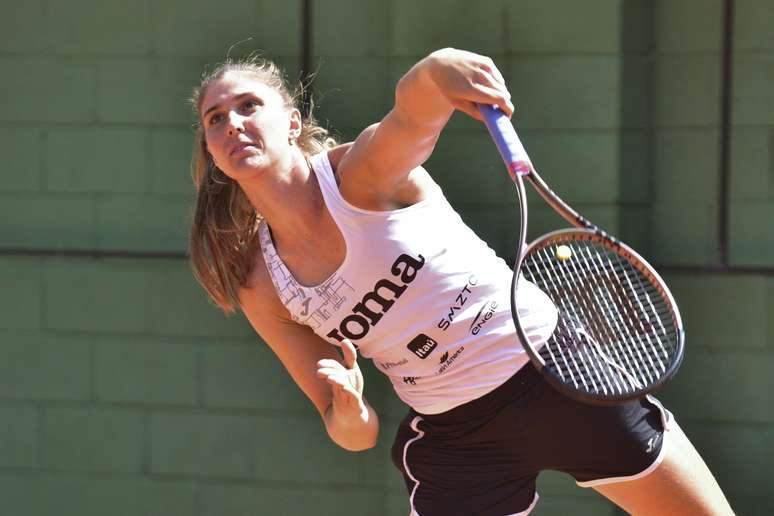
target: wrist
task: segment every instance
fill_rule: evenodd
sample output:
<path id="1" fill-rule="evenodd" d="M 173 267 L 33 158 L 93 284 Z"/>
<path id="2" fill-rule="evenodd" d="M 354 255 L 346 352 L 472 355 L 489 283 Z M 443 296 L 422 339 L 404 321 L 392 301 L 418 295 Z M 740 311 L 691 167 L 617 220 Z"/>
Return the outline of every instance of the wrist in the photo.
<path id="1" fill-rule="evenodd" d="M 367 424 L 370 418 L 368 407 L 362 399 L 357 405 L 331 403 L 328 408 L 327 414 L 332 423 L 342 427 L 351 428 Z"/>
<path id="2" fill-rule="evenodd" d="M 443 127 L 453 112 L 454 107 L 435 78 L 443 69 L 443 59 L 440 54 L 434 53 L 429 55 L 414 65 L 400 80 L 396 88 L 395 108 L 402 116 L 406 120 L 415 125 L 427 125 L 433 127 Z"/>

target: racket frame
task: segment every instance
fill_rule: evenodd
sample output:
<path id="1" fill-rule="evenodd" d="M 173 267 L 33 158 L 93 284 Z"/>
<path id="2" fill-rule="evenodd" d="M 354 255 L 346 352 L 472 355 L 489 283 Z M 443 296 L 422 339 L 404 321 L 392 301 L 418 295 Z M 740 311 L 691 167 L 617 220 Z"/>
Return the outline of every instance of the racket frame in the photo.
<path id="1" fill-rule="evenodd" d="M 513 268 L 514 272 L 511 283 L 511 311 L 518 336 L 533 364 L 552 386 L 564 394 L 579 401 L 600 405 L 614 405 L 638 398 L 658 390 L 674 377 L 684 358 L 684 345 L 685 333 L 680 314 L 674 299 L 664 280 L 646 260 L 629 246 L 611 237 L 607 233 L 577 226 L 573 228 L 558 229 L 542 235 L 530 242 L 518 256 Z M 624 258 L 638 270 L 667 302 L 674 327 L 676 339 L 675 350 L 669 366 L 660 376 L 658 380 L 649 384 L 646 388 L 630 391 L 626 396 L 597 394 L 591 395 L 570 387 L 545 368 L 545 362 L 540 353 L 541 346 L 537 348 L 531 344 L 520 322 L 516 305 L 516 298 L 518 286 L 517 278 L 521 276 L 522 265 L 526 257 L 537 249 L 541 249 L 560 242 L 566 242 L 569 236 L 571 240 L 585 240 L 599 243 Z"/>
<path id="2" fill-rule="evenodd" d="M 680 313 L 674 298 L 665 281 L 644 258 L 630 247 L 589 221 L 559 197 L 538 174 L 509 120 L 496 107 L 478 104 L 486 125 L 508 169 L 509 174 L 516 188 L 520 215 L 518 244 L 511 285 L 511 312 L 519 339 L 534 365 L 552 386 L 564 394 L 579 401 L 600 405 L 612 405 L 639 398 L 662 387 L 675 375 L 683 360 L 685 333 Z M 676 334 L 676 350 L 671 365 L 656 382 L 650 384 L 645 388 L 632 391 L 626 395 L 592 395 L 570 387 L 545 369 L 545 363 L 538 350 L 530 342 L 520 322 L 516 305 L 518 282 L 524 260 L 532 250 L 546 242 L 574 233 L 592 241 L 596 241 L 623 257 L 642 273 L 666 300 L 673 320 Z M 526 245 L 528 220 L 527 198 L 523 180 L 525 176 L 539 195 L 563 218 L 572 225 L 574 229 L 560 229 L 543 235 Z"/>

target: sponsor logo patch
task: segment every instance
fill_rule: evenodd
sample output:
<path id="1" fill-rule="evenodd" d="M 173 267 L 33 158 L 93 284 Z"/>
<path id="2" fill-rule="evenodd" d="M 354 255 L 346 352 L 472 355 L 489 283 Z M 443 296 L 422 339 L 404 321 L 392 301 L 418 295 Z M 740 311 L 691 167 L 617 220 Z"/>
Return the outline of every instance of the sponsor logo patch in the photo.
<path id="1" fill-rule="evenodd" d="M 430 337 L 424 334 L 418 334 L 412 341 L 408 343 L 407 348 L 411 351 L 418 357 L 421 359 L 426 359 L 435 349 L 438 343 Z"/>
<path id="2" fill-rule="evenodd" d="M 497 301 L 488 302 L 484 302 L 471 324 L 469 329 L 471 334 L 476 335 L 480 332 L 481 328 L 492 318 L 498 305 Z"/>
<path id="3" fill-rule="evenodd" d="M 449 352 L 445 352 L 441 358 L 441 366 L 436 374 L 440 375 L 444 373 L 457 359 L 463 352 L 465 348 L 462 346 L 449 356 Z"/>
<path id="4" fill-rule="evenodd" d="M 393 367 L 404 365 L 408 363 L 408 359 L 404 358 L 396 362 L 387 361 L 385 362 L 381 362 L 379 363 L 383 369 L 387 370 Z"/>
<path id="5" fill-rule="evenodd" d="M 438 322 L 437 326 L 445 332 L 451 325 L 458 313 L 469 300 L 472 292 L 472 288 L 479 282 L 475 275 L 470 275 L 466 284 L 460 291 L 454 299 L 453 304 L 449 306 L 447 314 Z"/>

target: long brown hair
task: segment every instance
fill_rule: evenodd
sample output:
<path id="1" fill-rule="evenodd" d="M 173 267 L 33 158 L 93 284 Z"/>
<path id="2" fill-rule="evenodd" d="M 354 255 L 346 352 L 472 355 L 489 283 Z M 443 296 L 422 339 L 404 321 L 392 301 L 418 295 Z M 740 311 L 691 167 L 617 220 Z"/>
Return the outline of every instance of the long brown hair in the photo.
<path id="1" fill-rule="evenodd" d="M 250 203 L 237 182 L 230 178 L 217 167 L 208 151 L 200 113 L 201 103 L 209 87 L 228 73 L 236 72 L 251 75 L 279 93 L 287 109 L 297 108 L 303 93 L 301 85 L 291 91 L 281 69 L 269 60 L 254 56 L 236 60 L 228 59 L 203 75 L 201 83 L 194 91 L 190 101 L 197 117 L 197 121 L 191 166 L 191 173 L 197 192 L 197 199 L 189 235 L 189 251 L 194 274 L 211 299 L 226 313 L 233 313 L 239 304 L 238 290 L 245 286 L 254 262 L 255 252 L 258 248 L 257 227 L 262 217 Z M 296 144 L 307 157 L 335 146 L 337 142 L 313 119 L 311 107 L 309 114 L 302 122 L 302 130 Z"/>

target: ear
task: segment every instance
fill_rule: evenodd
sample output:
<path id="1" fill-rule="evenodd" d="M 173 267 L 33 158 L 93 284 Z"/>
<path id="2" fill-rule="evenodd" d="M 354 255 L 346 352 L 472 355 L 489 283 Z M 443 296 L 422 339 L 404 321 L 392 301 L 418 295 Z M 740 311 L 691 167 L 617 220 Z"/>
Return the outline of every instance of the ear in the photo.
<path id="1" fill-rule="evenodd" d="M 289 139 L 296 140 L 300 137 L 303 125 L 301 113 L 298 109 L 294 108 L 290 110 L 289 115 L 290 124 L 289 129 Z"/>

